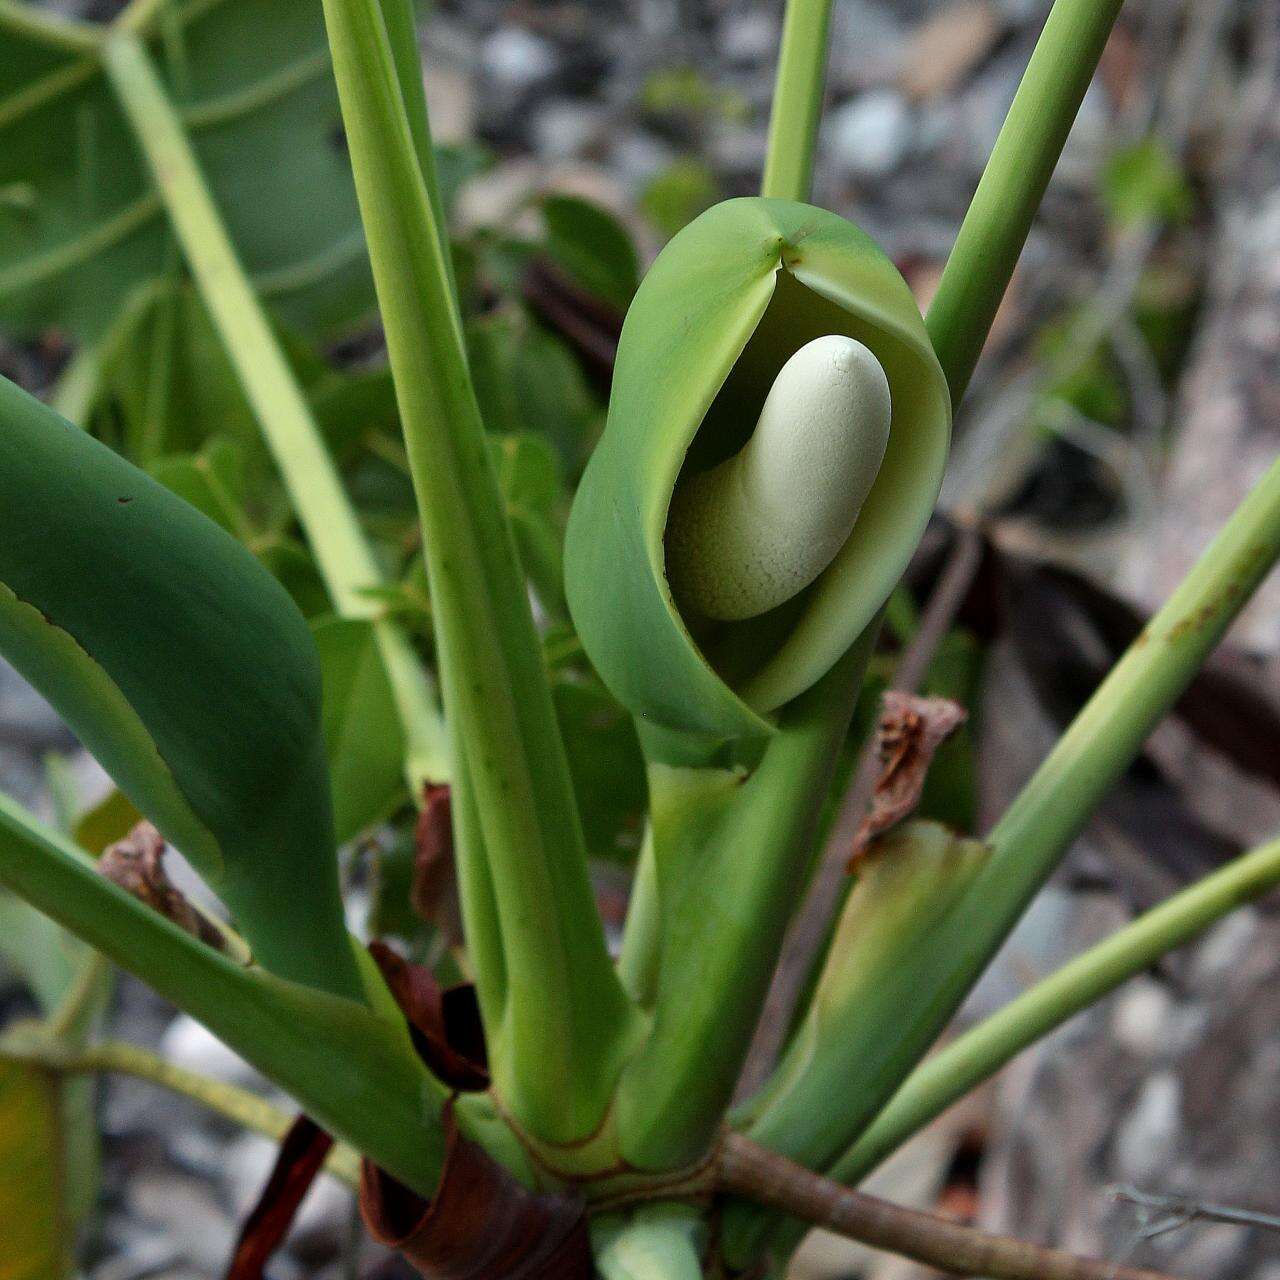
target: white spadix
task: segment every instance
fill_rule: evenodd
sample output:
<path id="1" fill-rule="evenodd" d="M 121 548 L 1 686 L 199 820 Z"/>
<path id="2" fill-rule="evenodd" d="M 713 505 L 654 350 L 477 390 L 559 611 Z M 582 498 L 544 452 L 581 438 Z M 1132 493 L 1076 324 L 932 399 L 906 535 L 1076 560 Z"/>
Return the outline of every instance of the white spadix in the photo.
<path id="1" fill-rule="evenodd" d="M 844 335 L 827 335 L 809 342 L 793 354 L 777 374 L 750 439 L 738 453 L 711 470 L 694 475 L 677 489 L 670 506 L 665 538 L 667 576 L 679 606 L 704 617 L 731 622 L 763 614 L 798 594 L 825 570 L 847 540 L 881 466 L 889 438 L 892 407 L 888 380 L 876 356 L 863 344 Z"/>

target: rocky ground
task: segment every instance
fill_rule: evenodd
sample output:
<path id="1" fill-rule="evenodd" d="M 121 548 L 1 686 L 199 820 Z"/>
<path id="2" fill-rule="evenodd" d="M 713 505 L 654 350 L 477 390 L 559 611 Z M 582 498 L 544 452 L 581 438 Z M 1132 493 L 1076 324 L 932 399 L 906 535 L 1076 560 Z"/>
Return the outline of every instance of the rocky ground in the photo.
<path id="1" fill-rule="evenodd" d="M 1277 448 L 1280 280 L 1280 138 L 1276 127 L 1279 0 L 1133 0 L 1090 91 L 964 415 L 944 501 L 951 510 L 984 514 L 1002 545 L 1087 568 L 1143 605 L 1157 602 Z M 1280 1214 L 1279 1001 L 1274 993 L 1280 926 L 1268 912 L 1249 910 L 1021 1060 L 993 1087 L 911 1147 L 881 1178 L 890 1193 L 1049 1242 L 1166 1267 L 1201 1280 L 1279 1280 L 1280 1235 L 1259 1226 L 1200 1222 L 1144 1243 L 1144 1210 L 1104 1194 L 1109 1184 Z M 532 189 L 581 190 L 617 210 L 655 250 L 667 226 L 701 203 L 754 190 L 763 155 L 780 5 L 741 0 L 596 0 L 592 3 L 461 0 L 440 4 L 424 32 L 423 52 L 435 126 L 443 140 L 482 140 L 498 162 L 464 194 L 459 216 L 474 223 L 501 220 Z M 838 0 L 815 199 L 855 219 L 886 246 L 923 298 L 929 293 L 1048 8 L 1044 0 Z M 142 1083 L 112 1080 L 103 1091 L 107 1209 L 85 1273 L 92 1280 L 209 1280 L 220 1275 L 236 1225 L 269 1169 L 272 1147 Z M 1157 740 L 1158 764 L 1203 820 L 1239 844 L 1275 833 L 1280 815 L 1275 789 L 1172 730 Z M 1120 895 L 1053 889 L 1016 938 L 974 1008 L 988 1007 L 1124 917 Z M 1017 660 L 998 649 L 988 679 L 983 802 L 994 812 L 1053 737 Z M 376 1256 L 360 1239 L 349 1194 L 325 1182 L 310 1197 L 288 1251 L 272 1264 L 272 1280 L 342 1280 L 367 1274 Z M 7 669 L 0 668 L 0 787 L 41 806 L 46 751 L 76 752 L 54 717 Z M 240 1061 L 128 980 L 117 995 L 115 1030 L 203 1071 L 261 1087 Z M 1154 135 L 1185 181 L 1186 209 L 1117 213 L 1112 157 Z M 1132 808 L 1095 824 L 1074 863 L 1118 862 L 1156 893 L 1173 881 L 1149 869 L 1132 833 L 1162 829 L 1159 810 L 1134 823 Z M 1261 696 L 1280 698 L 1278 592 L 1272 587 L 1235 635 Z M 918 1277 L 918 1271 L 818 1239 L 806 1251 L 796 1277 Z M 1078 387 L 1103 343 L 1127 398 L 1122 414 L 1092 413 Z M 1140 320 L 1154 308 L 1177 331 L 1167 366 Z"/>

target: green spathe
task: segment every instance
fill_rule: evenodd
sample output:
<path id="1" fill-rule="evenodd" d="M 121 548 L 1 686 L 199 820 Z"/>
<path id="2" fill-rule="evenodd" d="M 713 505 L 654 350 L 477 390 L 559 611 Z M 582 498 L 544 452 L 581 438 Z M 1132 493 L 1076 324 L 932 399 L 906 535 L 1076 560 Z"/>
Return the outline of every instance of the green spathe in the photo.
<path id="1" fill-rule="evenodd" d="M 320 678 L 314 643 L 303 618 L 284 590 L 234 538 L 168 490 L 11 383 L 0 380 L 0 651 L 44 693 L 132 800 L 188 857 L 230 907 L 263 963 L 281 975 L 355 996 L 360 990 L 343 924 L 336 872 L 329 792 L 320 727 Z"/>
<path id="2" fill-rule="evenodd" d="M 901 576 L 932 511 L 943 469 L 950 429 L 950 396 L 912 295 L 894 266 L 863 232 L 832 213 L 784 199 L 743 198 L 718 205 L 691 223 L 659 256 L 630 307 L 620 344 L 606 430 L 579 488 L 568 530 L 565 562 L 569 604 L 584 645 L 612 691 L 646 726 L 729 738 L 770 732 L 768 715 L 814 683 L 852 644 Z M 665 579 L 664 536 L 672 496 L 684 468 L 701 471 L 740 450 L 782 365 L 807 342 L 827 334 L 843 334 L 865 344 L 885 368 L 894 412 L 884 461 L 849 537 L 828 569 L 799 596 L 759 618 L 717 625 L 682 617 Z"/>

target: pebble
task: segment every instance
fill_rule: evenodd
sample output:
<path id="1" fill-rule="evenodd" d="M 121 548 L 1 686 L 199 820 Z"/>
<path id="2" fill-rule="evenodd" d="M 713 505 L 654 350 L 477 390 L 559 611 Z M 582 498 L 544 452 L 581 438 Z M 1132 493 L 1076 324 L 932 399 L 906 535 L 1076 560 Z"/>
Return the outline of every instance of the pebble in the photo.
<path id="1" fill-rule="evenodd" d="M 883 178 L 893 173 L 903 161 L 913 140 L 912 113 L 904 97 L 897 90 L 870 91 L 832 111 L 825 128 L 827 145 L 832 161 L 849 176 L 859 179 Z"/>
<path id="2" fill-rule="evenodd" d="M 526 91 L 554 74 L 558 67 L 559 61 L 556 49 L 550 42 L 522 27 L 510 26 L 501 28 L 485 40 L 480 50 L 480 65 L 483 73 L 503 88 L 514 91 Z"/>
<path id="3" fill-rule="evenodd" d="M 246 1087 L 260 1087 L 265 1083 L 258 1072 L 199 1022 L 185 1014 L 179 1014 L 164 1033 L 159 1050 L 162 1056 L 178 1065 L 224 1082 Z"/>
<path id="4" fill-rule="evenodd" d="M 1181 1124 L 1181 1091 L 1177 1078 L 1171 1072 L 1162 1072 L 1147 1078 L 1135 1103 L 1121 1124 L 1115 1136 L 1116 1168 L 1124 1180 L 1140 1185 L 1162 1174 L 1176 1150 Z"/>
<path id="5" fill-rule="evenodd" d="M 1134 1053 L 1146 1056 L 1155 1054 L 1165 1038 L 1167 1021 L 1172 1001 L 1168 991 L 1152 978 L 1141 977 L 1131 982 L 1117 997 L 1112 1017 L 1112 1031 L 1119 1043 Z"/>
<path id="6" fill-rule="evenodd" d="M 236 1235 L 236 1220 L 221 1206 L 206 1184 L 163 1167 L 137 1171 L 125 1185 L 125 1197 L 130 1210 L 138 1219 L 160 1229 L 165 1240 L 172 1243 L 177 1255 L 186 1263 L 214 1272 L 225 1266 Z"/>

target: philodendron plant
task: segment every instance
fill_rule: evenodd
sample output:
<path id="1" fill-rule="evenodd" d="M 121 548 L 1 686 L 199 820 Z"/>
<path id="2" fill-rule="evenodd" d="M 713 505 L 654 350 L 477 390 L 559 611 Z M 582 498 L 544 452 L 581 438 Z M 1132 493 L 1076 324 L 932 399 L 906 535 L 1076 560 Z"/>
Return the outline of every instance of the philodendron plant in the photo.
<path id="1" fill-rule="evenodd" d="M 944 470 L 950 426 L 1066 135 L 1120 7 L 1119 0 L 1057 0 L 925 319 L 889 258 L 856 226 L 808 203 L 831 0 L 788 0 L 763 195 L 716 205 L 674 237 L 638 288 L 621 331 L 606 427 L 578 488 L 565 541 L 563 595 L 586 657 L 637 725 L 647 766 L 648 815 L 619 954 L 611 956 L 588 871 L 586 840 L 520 554 L 480 408 L 427 120 L 409 0 L 324 0 L 324 18 L 424 545 L 435 669 L 382 595 L 381 571 L 249 273 L 156 60 L 186 9 L 136 0 L 105 28 L 4 1 L 0 21 L 54 75 L 97 82 L 136 135 L 160 211 L 274 458 L 341 624 L 365 627 L 402 735 L 405 778 L 438 842 L 445 786 L 464 935 L 451 960 L 472 985 L 482 1040 L 424 972 L 354 942 L 342 914 L 317 647 L 292 598 L 239 540 L 149 475 L 9 382 L 0 389 L 0 650 L 57 708 L 140 814 L 186 856 L 231 913 L 231 926 L 196 934 L 101 874 L 85 848 L 7 800 L 0 801 L 0 883 L 188 1011 L 288 1092 L 338 1141 L 330 1168 L 361 1184 L 366 1222 L 428 1276 L 688 1280 L 705 1275 L 782 1274 L 802 1222 L 817 1222 L 948 1271 L 1000 1277 L 1137 1277 L 1149 1274 L 974 1231 L 863 1196 L 850 1188 L 918 1129 L 1023 1048 L 1227 911 L 1280 881 L 1280 843 L 1258 849 L 1156 908 L 927 1059 L 934 1041 L 1109 786 L 1118 779 L 1280 553 L 1280 466 L 1265 476 L 991 831 L 976 841 L 924 820 L 898 826 L 861 854 L 838 919 L 815 921 L 826 951 L 761 1086 L 735 1097 L 790 921 L 803 897 L 884 607 L 928 522 Z M 124 1045 L 89 1045 L 77 1068 L 134 1070 L 275 1133 L 281 1117 L 234 1090 L 191 1077 Z M 0 1041 L 5 1059 L 67 1066 L 65 1046 L 30 1031 Z"/>

